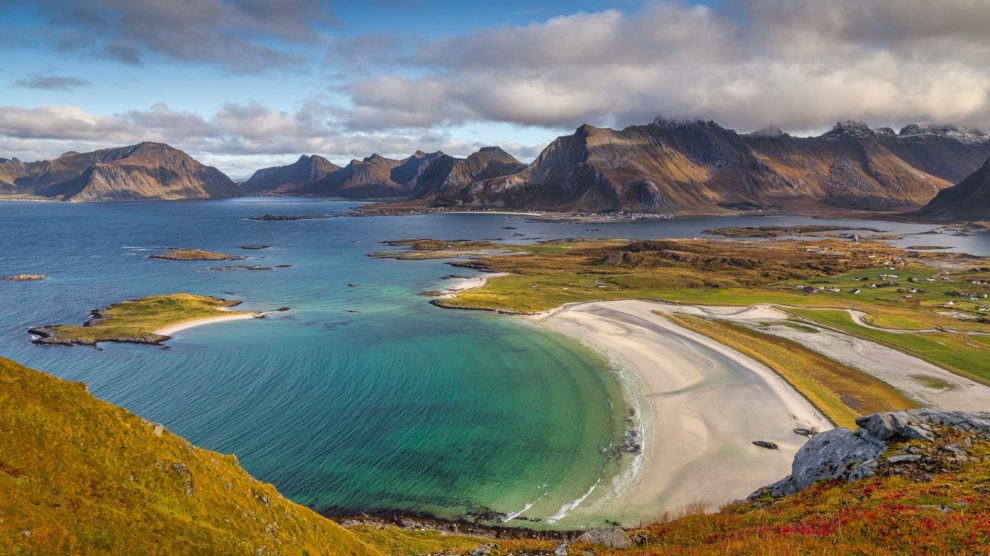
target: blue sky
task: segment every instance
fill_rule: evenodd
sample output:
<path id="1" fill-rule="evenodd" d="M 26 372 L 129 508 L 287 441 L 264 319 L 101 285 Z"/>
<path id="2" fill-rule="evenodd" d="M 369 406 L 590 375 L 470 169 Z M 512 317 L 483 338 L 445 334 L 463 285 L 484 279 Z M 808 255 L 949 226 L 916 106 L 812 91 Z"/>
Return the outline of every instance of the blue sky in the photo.
<path id="1" fill-rule="evenodd" d="M 430 2 L 423 0 L 347 1 L 291 0 L 276 3 L 263 0 L 130 0 L 1 2 L 0 45 L 5 63 L 0 71 L 0 154 L 30 159 L 148 139 L 169 142 L 239 177 L 262 165 L 286 162 L 313 151 L 339 162 L 376 152 L 399 157 L 419 148 L 465 156 L 482 145 L 497 144 L 527 160 L 553 139 L 582 123 L 616 127 L 647 122 L 657 116 L 712 119 L 743 132 L 774 124 L 794 133 L 818 132 L 840 119 L 862 119 L 873 125 L 899 125 L 924 120 L 983 127 L 990 123 L 987 10 L 972 1 L 885 0 L 817 2 L 813 0 L 636 1 L 504 1 Z"/>

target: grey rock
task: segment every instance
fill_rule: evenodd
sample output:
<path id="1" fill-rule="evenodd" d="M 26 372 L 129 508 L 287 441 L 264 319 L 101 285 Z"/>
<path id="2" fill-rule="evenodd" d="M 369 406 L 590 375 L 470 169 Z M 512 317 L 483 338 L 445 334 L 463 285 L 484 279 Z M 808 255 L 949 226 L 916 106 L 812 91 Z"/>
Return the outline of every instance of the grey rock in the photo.
<path id="1" fill-rule="evenodd" d="M 922 457 L 920 455 L 906 454 L 901 455 L 897 455 L 888 457 L 887 460 L 889 463 L 894 464 L 907 463 L 919 461 Z"/>
<path id="2" fill-rule="evenodd" d="M 958 456 L 960 455 L 965 456 L 966 452 L 959 443 L 953 443 L 942 447 L 941 450 L 954 454 Z"/>
<path id="3" fill-rule="evenodd" d="M 888 439 L 913 439 L 932 442 L 934 435 L 932 427 L 947 427 L 976 433 L 990 438 L 990 412 L 968 412 L 943 410 L 927 408 L 869 415 L 857 419 L 858 429 L 854 432 L 844 429 L 834 429 L 814 435 L 795 455 L 790 476 L 750 494 L 750 500 L 766 495 L 778 497 L 795 493 L 819 481 L 837 479 L 852 481 L 874 476 L 878 469 L 880 456 L 886 449 Z M 887 463 L 894 464 L 918 461 L 923 457 L 913 448 L 912 453 L 887 457 Z M 957 459 L 970 459 L 957 443 L 942 448 L 954 454 Z"/>
<path id="4" fill-rule="evenodd" d="M 592 529 L 584 533 L 577 538 L 578 542 L 620 549 L 628 548 L 633 546 L 633 542 L 623 529 L 617 526 Z"/>
<path id="5" fill-rule="evenodd" d="M 871 477 L 875 475 L 879 465 L 879 461 L 875 459 L 871 459 L 863 462 L 853 468 L 848 475 L 848 481 L 855 481 Z"/>
<path id="6" fill-rule="evenodd" d="M 564 543 L 560 545 L 553 552 L 554 556 L 567 556 L 568 552 L 567 551 L 567 545 L 568 544 Z"/>
<path id="7" fill-rule="evenodd" d="M 790 476 L 767 487 L 771 496 L 778 497 L 798 492 L 818 481 L 834 479 L 845 476 L 855 465 L 878 457 L 884 451 L 884 444 L 868 433 L 858 434 L 842 428 L 837 428 L 815 435 L 796 453 L 792 466 L 792 472 Z"/>

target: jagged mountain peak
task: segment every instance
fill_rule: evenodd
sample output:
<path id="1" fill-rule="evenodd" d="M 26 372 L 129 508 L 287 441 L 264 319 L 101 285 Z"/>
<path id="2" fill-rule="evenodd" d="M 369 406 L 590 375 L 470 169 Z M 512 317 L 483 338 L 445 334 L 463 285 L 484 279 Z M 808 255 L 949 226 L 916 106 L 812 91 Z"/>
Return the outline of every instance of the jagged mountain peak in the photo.
<path id="1" fill-rule="evenodd" d="M 722 126 L 711 120 L 704 120 L 700 118 L 670 118 L 658 116 L 650 124 L 657 128 L 674 130 L 682 128 L 695 127 L 723 130 Z"/>
<path id="2" fill-rule="evenodd" d="M 770 125 L 749 133 L 745 135 L 752 137 L 778 138 L 788 136 L 779 126 Z"/>
<path id="3" fill-rule="evenodd" d="M 870 128 L 868 124 L 862 121 L 854 120 L 843 120 L 836 123 L 830 131 L 825 133 L 822 137 L 829 138 L 839 138 L 843 137 L 864 138 L 871 138 L 875 136 L 874 131 Z"/>
<path id="4" fill-rule="evenodd" d="M 376 163 L 387 162 L 391 160 L 377 153 L 373 153 L 373 154 L 363 159 L 363 162 L 370 163 Z M 360 161 L 354 160 L 352 163 Z"/>
<path id="5" fill-rule="evenodd" d="M 905 126 L 901 129 L 898 135 L 901 138 L 938 138 L 953 139 L 965 144 L 977 144 L 990 143 L 990 135 L 983 131 L 975 128 L 944 124 L 919 123 Z"/>

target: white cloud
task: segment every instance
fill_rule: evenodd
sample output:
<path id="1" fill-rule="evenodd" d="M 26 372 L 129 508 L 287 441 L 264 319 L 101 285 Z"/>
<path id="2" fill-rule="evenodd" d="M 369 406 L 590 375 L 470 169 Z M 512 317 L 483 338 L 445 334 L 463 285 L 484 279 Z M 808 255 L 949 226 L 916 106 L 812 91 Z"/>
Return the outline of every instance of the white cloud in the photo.
<path id="1" fill-rule="evenodd" d="M 606 126 L 645 122 L 657 115 L 713 118 L 724 124 L 751 130 L 772 123 L 795 130 L 821 127 L 840 119 L 855 118 L 883 124 L 930 120 L 988 126 L 990 120 L 990 39 L 985 30 L 990 12 L 985 0 L 951 0 L 936 2 L 917 0 L 830 1 L 808 0 L 741 0 L 713 8 L 666 2 L 652 4 L 630 15 L 613 10 L 557 17 L 538 24 L 488 28 L 427 42 L 400 56 L 404 64 L 417 70 L 412 78 L 406 70 L 370 76 L 349 85 L 355 108 L 346 121 L 354 128 L 383 128 L 390 119 L 421 126 L 479 121 L 494 121 L 553 127 L 572 127 L 586 121 Z"/>
<path id="2" fill-rule="evenodd" d="M 30 109 L 0 105 L 0 152 L 4 157 L 15 156 L 24 160 L 48 159 L 69 150 L 84 151 L 148 141 L 164 142 L 185 150 L 204 161 L 217 161 L 222 169 L 240 177 L 268 164 L 273 160 L 286 161 L 304 153 L 320 154 L 344 165 L 353 158 L 362 158 L 373 152 L 393 157 L 404 157 L 418 150 L 433 151 L 440 150 L 458 156 L 465 156 L 485 145 L 476 141 L 460 140 L 441 130 L 372 131 L 345 131 L 328 116 L 336 111 L 316 103 L 305 103 L 301 109 L 293 113 L 271 109 L 258 103 L 227 103 L 208 119 L 194 113 L 174 110 L 162 103 L 156 103 L 146 110 L 134 110 L 112 116 L 96 116 L 74 106 L 46 106 Z M 506 145 L 505 149 L 526 156 L 533 150 L 519 145 Z"/>

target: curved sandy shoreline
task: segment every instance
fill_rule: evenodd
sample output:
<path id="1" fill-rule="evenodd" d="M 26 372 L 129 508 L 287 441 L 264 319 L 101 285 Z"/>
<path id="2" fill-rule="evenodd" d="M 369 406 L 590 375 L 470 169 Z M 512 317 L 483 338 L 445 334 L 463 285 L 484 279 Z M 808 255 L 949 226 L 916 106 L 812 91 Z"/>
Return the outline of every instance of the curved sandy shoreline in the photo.
<path id="1" fill-rule="evenodd" d="M 641 301 L 609 301 L 572 305 L 536 319 L 544 326 L 575 338 L 621 365 L 626 372 L 632 406 L 639 408 L 644 433 L 642 462 L 632 476 L 613 481 L 610 492 L 585 506 L 571 509 L 571 518 L 583 515 L 609 517 L 631 524 L 649 519 L 664 511 L 674 511 L 699 502 L 713 509 L 788 475 L 793 455 L 806 439 L 792 432 L 797 427 L 824 430 L 832 427 L 823 415 L 773 371 L 701 335 L 686 330 L 655 314 L 657 304 Z M 780 450 L 769 450 L 752 445 L 754 439 L 776 442 Z"/>
<path id="2" fill-rule="evenodd" d="M 250 313 L 236 313 L 187 321 L 163 327 L 152 331 L 156 334 L 164 336 L 170 336 L 180 331 L 196 327 L 222 322 L 263 317 L 265 313 L 261 312 L 252 312 Z"/>
<path id="3" fill-rule="evenodd" d="M 762 325 L 761 331 L 789 339 L 823 355 L 855 368 L 888 384 L 922 405 L 942 409 L 977 411 L 990 407 L 990 387 L 951 372 L 919 358 L 884 345 L 844 333 L 807 321 L 801 321 L 802 325 L 817 332 L 806 332 L 778 324 L 792 319 L 789 314 L 770 304 L 758 304 L 743 308 L 678 305 L 657 302 L 651 304 L 660 311 L 713 317 L 745 323 L 758 323 Z M 892 330 L 864 325 L 869 328 L 885 331 Z M 849 310 L 854 317 L 857 311 Z"/>

